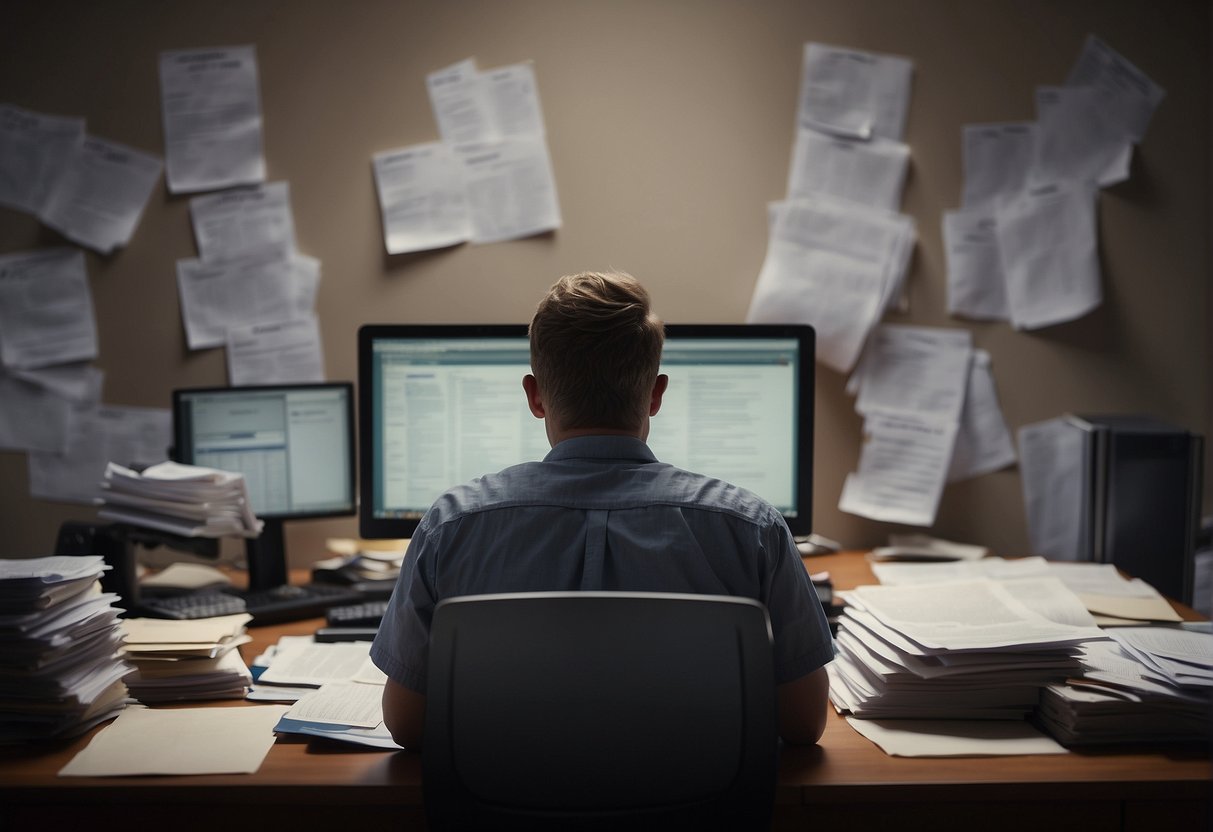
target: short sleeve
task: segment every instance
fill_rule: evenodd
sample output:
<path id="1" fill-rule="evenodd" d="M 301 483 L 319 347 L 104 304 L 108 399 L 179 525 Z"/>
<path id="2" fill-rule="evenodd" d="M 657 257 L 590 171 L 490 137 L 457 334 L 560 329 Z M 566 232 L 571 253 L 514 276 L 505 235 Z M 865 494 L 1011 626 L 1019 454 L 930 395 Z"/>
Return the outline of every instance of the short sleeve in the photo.
<path id="1" fill-rule="evenodd" d="M 396 683 L 423 695 L 426 689 L 430 629 L 436 600 L 427 571 L 432 569 L 432 561 L 435 556 L 423 521 L 410 542 L 405 562 L 370 650 L 370 657 L 375 665 Z"/>
<path id="2" fill-rule="evenodd" d="M 770 617 L 774 642 L 774 660 L 777 685 L 794 681 L 832 661 L 834 657 L 834 646 L 824 611 L 801 560 L 793 538 L 781 517 L 766 530 L 765 539 L 770 568 L 764 600 Z"/>

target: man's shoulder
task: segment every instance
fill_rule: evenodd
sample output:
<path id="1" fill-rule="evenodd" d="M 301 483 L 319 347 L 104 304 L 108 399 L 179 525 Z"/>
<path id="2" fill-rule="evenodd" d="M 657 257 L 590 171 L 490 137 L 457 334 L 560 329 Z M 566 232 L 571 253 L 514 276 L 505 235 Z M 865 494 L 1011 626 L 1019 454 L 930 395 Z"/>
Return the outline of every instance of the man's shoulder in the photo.
<path id="1" fill-rule="evenodd" d="M 725 480 L 668 465 L 662 465 L 661 473 L 668 488 L 668 497 L 683 503 L 688 507 L 729 513 L 753 523 L 766 524 L 777 522 L 780 518 L 779 512 L 766 500 L 748 489 Z"/>

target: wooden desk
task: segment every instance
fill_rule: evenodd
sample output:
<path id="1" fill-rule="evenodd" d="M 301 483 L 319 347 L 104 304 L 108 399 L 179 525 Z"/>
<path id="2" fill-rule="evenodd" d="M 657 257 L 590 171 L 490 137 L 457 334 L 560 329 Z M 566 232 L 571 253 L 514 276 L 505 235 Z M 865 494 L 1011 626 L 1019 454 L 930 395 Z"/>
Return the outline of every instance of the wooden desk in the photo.
<path id="1" fill-rule="evenodd" d="M 1211 790 L 1208 749 L 1136 748 L 1074 752 L 1064 756 L 945 759 L 890 758 L 835 716 L 818 747 L 784 749 L 780 762 L 775 823 L 776 829 L 964 830 L 1034 832 L 1049 829 L 1182 831 L 1208 829 Z M 351 828 L 362 831 L 424 829 L 419 755 L 413 753 L 334 749 L 283 738 L 277 742 L 255 775 L 59 779 L 55 774 L 87 742 L 86 738 L 36 749 L 0 749 L 0 829 L 184 830 Z M 806 559 L 810 571 L 829 569 L 839 589 L 873 581 L 863 556 L 850 553 Z M 312 633 L 319 620 L 250 629 L 255 641 L 243 649 L 248 659 L 283 635 Z M 1187 617 L 1198 618 L 1191 609 L 1177 607 Z"/>

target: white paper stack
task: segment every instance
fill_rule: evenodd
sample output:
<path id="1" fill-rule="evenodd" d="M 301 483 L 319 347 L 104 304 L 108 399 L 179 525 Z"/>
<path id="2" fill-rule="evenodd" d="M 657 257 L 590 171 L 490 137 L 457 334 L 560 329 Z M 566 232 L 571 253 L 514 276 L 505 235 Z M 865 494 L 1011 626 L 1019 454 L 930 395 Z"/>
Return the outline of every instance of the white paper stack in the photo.
<path id="1" fill-rule="evenodd" d="M 1153 742 L 1208 742 L 1211 734 L 1210 716 L 1213 705 L 1213 635 L 1164 626 L 1122 627 L 1108 631 L 1116 642 L 1091 645 L 1085 655 L 1086 672 L 1065 684 L 1050 685 L 1043 693 L 1039 715 L 1043 726 L 1065 745 Z"/>
<path id="2" fill-rule="evenodd" d="M 128 703 L 128 691 L 122 680 L 132 669 L 119 658 L 121 640 L 114 594 L 101 592 L 99 579 L 106 567 L 101 556 L 57 556 L 14 560 L 0 560 L 0 743 L 74 736 L 117 714 Z"/>
<path id="3" fill-rule="evenodd" d="M 190 620 L 129 619 L 121 622 L 125 638 L 125 657 L 138 668 L 126 681 L 132 696 L 145 704 L 164 702 L 243 698 L 251 687 L 252 677 L 237 648 L 251 640 L 245 629 L 251 615 L 241 614 Z"/>
<path id="4" fill-rule="evenodd" d="M 102 495 L 99 516 L 110 520 L 142 526 L 191 537 L 218 537 L 229 535 L 252 537 L 259 535 L 263 524 L 252 511 L 243 474 L 167 461 L 150 467 L 140 473 L 111 462 L 107 466 L 104 481 L 100 484 Z"/>
<path id="5" fill-rule="evenodd" d="M 1081 672 L 1082 643 L 1105 638 L 1077 598 L 1055 577 L 1047 576 L 1000 582 L 983 579 L 903 586 L 864 586 L 846 594 L 847 606 L 839 622 L 837 659 L 829 666 L 831 699 L 838 709 L 863 718 L 948 719 L 1021 719 L 1035 708 L 1042 688 Z"/>

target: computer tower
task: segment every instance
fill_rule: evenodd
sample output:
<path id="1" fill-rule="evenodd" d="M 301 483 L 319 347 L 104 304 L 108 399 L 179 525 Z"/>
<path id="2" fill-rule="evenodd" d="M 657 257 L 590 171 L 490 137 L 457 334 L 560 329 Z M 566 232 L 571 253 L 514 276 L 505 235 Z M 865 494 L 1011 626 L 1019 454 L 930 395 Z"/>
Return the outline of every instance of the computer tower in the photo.
<path id="1" fill-rule="evenodd" d="M 1068 415 L 1065 422 L 1081 433 L 1082 518 L 1080 527 L 1078 559 L 1111 564 L 1147 582 L 1168 597 L 1192 604 L 1194 551 L 1200 521 L 1203 437 L 1143 415 Z"/>

